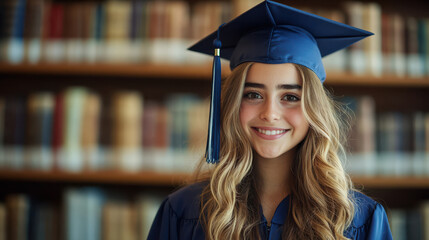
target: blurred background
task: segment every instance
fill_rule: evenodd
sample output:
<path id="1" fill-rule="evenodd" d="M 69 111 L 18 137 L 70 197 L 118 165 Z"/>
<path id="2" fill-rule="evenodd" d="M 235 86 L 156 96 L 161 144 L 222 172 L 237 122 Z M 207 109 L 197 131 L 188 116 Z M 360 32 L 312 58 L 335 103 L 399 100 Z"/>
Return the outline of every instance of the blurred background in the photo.
<path id="1" fill-rule="evenodd" d="M 204 155 L 211 83 L 211 57 L 187 51 L 188 47 L 261 0 L 96 0 L 0 0 L 0 240 L 43 239 L 91 240 L 106 239 L 145 239 L 157 209 L 167 195 L 190 180 L 195 166 Z M 352 119 L 346 145 L 347 156 L 343 163 L 358 188 L 384 205 L 388 213 L 394 239 L 429 239 L 429 12 L 429 2 L 392 0 L 350 1 L 283 0 L 285 4 L 370 31 L 376 34 L 346 49 L 324 58 L 327 75 L 325 86 L 349 111 Z M 223 78 L 230 73 L 226 60 L 223 64 Z"/>

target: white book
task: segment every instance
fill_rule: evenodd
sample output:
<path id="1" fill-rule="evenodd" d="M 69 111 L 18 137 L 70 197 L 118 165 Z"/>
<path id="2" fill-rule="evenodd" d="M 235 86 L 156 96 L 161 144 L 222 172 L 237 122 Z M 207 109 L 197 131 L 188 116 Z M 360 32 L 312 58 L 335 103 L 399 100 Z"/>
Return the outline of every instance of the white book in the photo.
<path id="1" fill-rule="evenodd" d="M 404 21 L 403 17 L 397 14 L 393 14 L 395 15 L 392 15 L 392 19 L 393 29 L 392 27 L 393 33 L 393 55 L 391 56 L 393 61 L 393 73 L 398 76 L 404 76 L 406 72 L 406 60 L 405 51 L 404 46 L 405 48 L 404 29 Z"/>
<path id="2" fill-rule="evenodd" d="M 363 42 L 365 52 L 366 64 L 367 73 L 377 76 L 381 76 L 383 68 L 382 66 L 381 37 L 381 8 L 379 4 L 375 3 L 368 3 L 363 6 L 363 26 L 366 30 L 374 33 L 374 35 L 369 37 L 368 39 L 364 39 Z"/>
<path id="3" fill-rule="evenodd" d="M 365 40 L 353 44 L 349 49 L 349 68 L 353 74 L 365 74 L 367 69 L 366 70 L 367 64 L 366 66 L 367 59 L 363 48 L 363 44 Z M 364 4 L 361 2 L 350 1 L 352 2 L 346 2 L 344 6 L 345 6 L 345 10 L 348 15 L 349 20 L 348 24 L 358 28 L 364 28 L 363 16 L 364 8 Z"/>
<path id="4" fill-rule="evenodd" d="M 49 39 L 44 42 L 42 50 L 42 55 L 43 60 L 50 63 L 54 63 L 63 62 L 65 59 L 65 42 L 61 39 L 55 40 L 57 39 Z"/>
<path id="5" fill-rule="evenodd" d="M 71 63 L 78 63 L 83 61 L 83 59 L 85 47 L 83 43 L 82 39 L 74 38 L 76 39 L 68 39 L 66 42 L 65 56 L 65 60 Z"/>
<path id="6" fill-rule="evenodd" d="M 86 88 L 77 87 L 67 89 L 64 95 L 64 109 L 63 140 L 63 145 L 60 149 L 59 166 L 61 169 L 69 171 L 81 171 L 84 167 L 83 154 L 81 141 L 82 127 L 82 118 L 84 103 L 86 98 L 87 92 Z"/>
<path id="7" fill-rule="evenodd" d="M 405 210 L 396 209 L 392 209 L 391 211 L 390 209 L 389 220 L 390 226 L 393 239 L 398 240 L 405 240 L 407 239 L 406 230 L 406 214 Z"/>
<path id="8" fill-rule="evenodd" d="M 147 194 L 140 196 L 138 201 L 137 203 L 138 219 L 140 219 L 140 226 L 138 227 L 139 231 L 139 239 L 144 240 L 142 239 L 147 239 L 152 223 L 155 218 L 157 212 L 162 202 L 162 197 L 156 195 L 152 195 Z"/>
<path id="9" fill-rule="evenodd" d="M 42 43 L 40 39 L 38 38 L 34 38 L 36 39 L 31 39 L 27 40 L 26 45 L 26 47 L 27 59 L 29 63 L 34 64 L 40 62 L 40 61 L 42 57 Z"/>

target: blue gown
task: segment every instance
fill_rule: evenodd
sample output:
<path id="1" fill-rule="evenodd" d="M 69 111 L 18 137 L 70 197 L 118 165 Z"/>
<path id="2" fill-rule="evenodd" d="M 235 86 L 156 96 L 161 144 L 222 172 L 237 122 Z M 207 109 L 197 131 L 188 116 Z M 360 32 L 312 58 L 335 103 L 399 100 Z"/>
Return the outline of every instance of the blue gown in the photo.
<path id="1" fill-rule="evenodd" d="M 148 238 L 150 240 L 201 240 L 205 239 L 205 235 L 199 220 L 200 195 L 204 187 L 208 183 L 196 183 L 183 188 L 168 196 L 162 204 L 153 222 Z M 388 221 L 384 208 L 378 203 L 363 194 L 355 192 L 355 197 L 356 207 L 355 216 L 350 227 L 344 233 L 346 237 L 356 240 L 379 240 L 392 239 Z M 261 217 L 260 231 L 262 239 L 276 240 L 281 238 L 281 227 L 286 220 L 289 204 L 289 197 L 286 197 L 278 206 L 272 219 L 270 229 L 267 228 L 267 222 L 263 214 Z"/>

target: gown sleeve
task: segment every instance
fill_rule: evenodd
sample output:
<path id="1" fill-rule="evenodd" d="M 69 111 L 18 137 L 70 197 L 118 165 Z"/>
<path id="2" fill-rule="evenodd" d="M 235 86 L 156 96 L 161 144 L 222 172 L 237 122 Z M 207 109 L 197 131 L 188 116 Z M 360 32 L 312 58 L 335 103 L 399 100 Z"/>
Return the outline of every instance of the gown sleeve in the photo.
<path id="1" fill-rule="evenodd" d="M 148 236 L 148 240 L 178 240 L 178 220 L 177 216 L 173 210 L 167 197 L 162 204 L 159 209 L 153 222 Z"/>
<path id="2" fill-rule="evenodd" d="M 383 206 L 378 203 L 375 206 L 374 210 L 370 216 L 366 220 L 364 224 L 358 227 L 352 227 L 350 233 L 349 237 L 354 240 L 392 240 L 392 237 L 389 225 L 387 216 Z M 357 218 L 365 218 L 365 215 L 361 215 Z M 356 219 L 358 222 L 364 219 Z"/>
<path id="3" fill-rule="evenodd" d="M 377 204 L 373 214 L 371 222 L 368 229 L 367 235 L 367 239 L 374 240 L 391 240 L 392 238 L 391 231 L 389 225 L 387 216 L 385 211 L 383 207 L 379 204 Z"/>

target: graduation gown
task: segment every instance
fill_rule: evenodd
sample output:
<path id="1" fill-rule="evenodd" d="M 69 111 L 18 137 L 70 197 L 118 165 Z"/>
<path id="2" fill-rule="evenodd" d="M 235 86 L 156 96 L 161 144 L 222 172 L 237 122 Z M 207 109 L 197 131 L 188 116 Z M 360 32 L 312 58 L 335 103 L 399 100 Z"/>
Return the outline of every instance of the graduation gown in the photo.
<path id="1" fill-rule="evenodd" d="M 148 238 L 150 240 L 205 240 L 205 234 L 199 221 L 200 207 L 200 195 L 204 187 L 208 183 L 197 183 L 185 187 L 168 196 L 163 202 L 153 222 Z M 346 237 L 356 240 L 379 240 L 392 239 L 388 221 L 384 208 L 381 205 L 370 198 L 360 193 L 354 192 L 355 202 L 356 206 L 355 211 L 355 216 L 350 227 L 344 233 Z M 288 196 L 279 204 L 272 219 L 270 227 L 267 227 L 267 221 L 263 215 L 261 215 L 260 231 L 262 239 L 276 240 L 281 238 L 281 227 L 285 222 L 289 206 L 290 197 Z"/>

